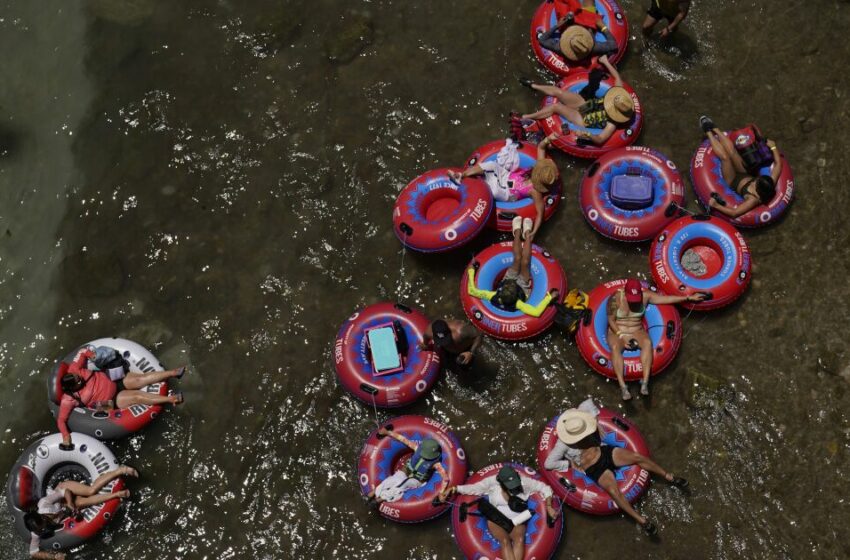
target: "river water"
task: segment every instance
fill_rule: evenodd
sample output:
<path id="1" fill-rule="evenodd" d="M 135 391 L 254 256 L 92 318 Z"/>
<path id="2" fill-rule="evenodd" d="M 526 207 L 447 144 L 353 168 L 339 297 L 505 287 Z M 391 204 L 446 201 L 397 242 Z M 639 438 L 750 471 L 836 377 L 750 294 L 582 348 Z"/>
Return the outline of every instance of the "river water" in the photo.
<path id="1" fill-rule="evenodd" d="M 166 365 L 189 363 L 193 371 L 180 383 L 188 401 L 140 434 L 112 446 L 120 458 L 143 472 L 123 513 L 97 540 L 74 552 L 75 558 L 457 558 L 447 518 L 415 526 L 396 526 L 364 507 L 353 472 L 360 445 L 374 425 L 372 411 L 342 392 L 334 377 L 331 349 L 337 328 L 354 309 L 388 298 L 422 306 L 432 315 L 461 316 L 457 283 L 468 256 L 497 239 L 492 232 L 449 257 L 404 253 L 391 230 L 391 210 L 397 192 L 412 178 L 431 167 L 461 164 L 477 145 L 504 136 L 507 112 L 534 108 L 539 100 L 515 82 L 518 75 L 547 78 L 527 45 L 534 2 L 367 1 L 24 0 L 0 2 L 3 88 L 0 97 L 0 464 L 8 468 L 29 442 L 56 429 L 45 403 L 44 375 L 54 360 L 82 341 L 115 334 L 150 346 Z M 657 482 L 638 505 L 662 530 L 659 542 L 648 541 L 627 519 L 597 519 L 570 511 L 558 558 L 840 558 L 850 556 L 848 482 L 850 359 L 843 327 L 848 310 L 848 238 L 845 145 L 850 89 L 844 66 L 849 54 L 850 5 L 845 1 L 778 2 L 721 0 L 695 3 L 678 37 L 668 47 L 640 53 L 635 40 L 620 69 L 639 94 L 647 120 L 639 143 L 661 150 L 685 170 L 699 140 L 697 117 L 705 111 L 727 128 L 755 121 L 782 147 L 794 167 L 798 198 L 780 225 L 747 233 L 755 264 L 753 285 L 742 300 L 726 310 L 688 316 L 680 358 L 653 385 L 653 397 L 621 407 L 616 386 L 588 370 L 570 339 L 555 330 L 527 344 L 486 341 L 474 376 L 444 376 L 429 396 L 407 410 L 446 421 L 460 437 L 475 469 L 507 458 L 533 464 L 536 439 L 547 419 L 591 394 L 638 423 L 659 463 L 691 480 L 691 497 Z M 537 240 L 560 259 L 574 288 L 634 274 L 648 277 L 648 247 L 608 243 L 586 226 L 577 207 L 575 186 L 586 163 L 557 156 L 567 187 L 563 204 Z M 0 559 L 24 557 L 26 550 L 5 514 L 0 522 Z M 646 2 L 623 2 L 635 37 Z"/>

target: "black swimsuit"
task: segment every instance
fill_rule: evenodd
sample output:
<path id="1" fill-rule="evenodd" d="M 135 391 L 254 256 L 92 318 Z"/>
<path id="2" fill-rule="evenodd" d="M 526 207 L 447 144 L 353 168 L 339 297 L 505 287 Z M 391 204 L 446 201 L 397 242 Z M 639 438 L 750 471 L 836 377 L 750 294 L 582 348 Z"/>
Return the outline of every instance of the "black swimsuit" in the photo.
<path id="1" fill-rule="evenodd" d="M 585 474 L 595 482 L 598 484 L 599 479 L 605 471 L 610 470 L 613 474 L 617 467 L 614 463 L 612 455 L 614 447 L 604 444 L 600 446 L 600 458 L 592 465 L 585 470 Z"/>

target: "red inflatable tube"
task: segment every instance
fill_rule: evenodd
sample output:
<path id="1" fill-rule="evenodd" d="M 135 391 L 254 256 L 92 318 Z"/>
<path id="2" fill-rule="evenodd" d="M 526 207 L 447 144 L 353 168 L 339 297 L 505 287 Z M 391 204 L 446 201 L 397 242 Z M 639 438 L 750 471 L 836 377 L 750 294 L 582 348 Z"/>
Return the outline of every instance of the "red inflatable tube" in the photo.
<path id="1" fill-rule="evenodd" d="M 555 3 L 546 0 L 536 10 L 531 23 L 531 47 L 538 60 L 549 70 L 561 76 L 567 75 L 574 72 L 588 71 L 598 65 L 598 57 L 594 56 L 582 61 L 571 61 L 560 55 L 542 47 L 539 42 L 539 36 L 553 27 L 560 18 Z M 603 24 L 608 27 L 615 39 L 619 49 L 608 57 L 611 62 L 616 63 L 622 59 L 628 44 L 628 23 L 624 13 L 616 1 L 612 0 L 597 0 L 596 4 L 598 16 L 582 18 L 578 23 L 592 30 L 595 40 L 604 40 L 604 36 L 596 30 L 596 17 L 601 17 Z M 583 15 L 592 15 L 585 11 Z"/>
<path id="2" fill-rule="evenodd" d="M 475 501 L 477 496 L 457 495 L 452 513 L 452 523 L 455 539 L 463 555 L 468 559 L 482 560 L 487 559 L 497 560 L 504 557 L 500 554 L 501 546 L 499 542 L 489 531 L 486 519 L 478 515 L 475 507 L 471 507 L 463 520 L 461 514 L 461 506 Z M 563 513 L 550 528 L 547 522 L 547 514 L 544 501 L 535 494 L 528 501 L 534 516 L 526 523 L 525 542 L 525 559 L 545 560 L 552 558 L 558 546 L 563 530 Z M 544 480 L 538 472 L 533 469 L 517 463 L 498 463 L 484 468 L 473 474 L 464 484 L 474 484 L 486 478 L 495 477 L 503 465 L 509 464 L 515 468 L 520 475 L 539 480 Z"/>
<path id="3" fill-rule="evenodd" d="M 700 310 L 716 309 L 730 304 L 743 294 L 750 282 L 752 265 L 749 248 L 743 236 L 730 224 L 717 218 L 698 215 L 683 217 L 669 224 L 653 242 L 650 251 L 650 266 L 654 280 L 660 291 L 673 295 L 708 294 L 708 298 L 702 302 L 682 303 L 684 307 Z M 685 267 L 686 262 L 690 264 L 690 269 Z"/>
<path id="4" fill-rule="evenodd" d="M 633 144 L 639 135 L 643 124 L 642 108 L 635 92 L 628 83 L 623 82 L 623 88 L 631 95 L 634 105 L 635 113 L 632 119 L 623 125 L 619 125 L 613 135 L 603 144 L 598 146 L 591 143 L 578 143 L 577 131 L 588 131 L 595 134 L 600 133 L 601 129 L 578 127 L 557 114 L 541 120 L 527 128 L 528 133 L 541 129 L 546 136 L 556 132 L 560 137 L 554 141 L 552 145 L 563 151 L 576 157 L 594 159 L 610 151 Z M 588 72 L 579 72 L 566 77 L 557 84 L 560 89 L 570 91 L 577 94 L 588 82 Z M 606 91 L 615 85 L 614 79 L 609 76 L 601 82 L 597 96 L 603 96 Z M 557 102 L 557 98 L 546 96 L 541 104 L 544 107 Z"/>
<path id="5" fill-rule="evenodd" d="M 460 299 L 465 312 L 475 326 L 492 337 L 504 340 L 523 340 L 539 335 L 553 323 L 556 312 L 555 306 L 548 306 L 539 317 L 533 317 L 518 311 L 506 311 L 485 300 L 474 297 L 468 293 L 468 283 L 467 268 L 463 272 L 460 287 Z M 567 279 L 563 270 L 554 257 L 547 251 L 535 245 L 532 249 L 531 269 L 532 287 L 527 303 L 534 305 L 541 301 L 551 289 L 557 288 L 562 296 L 567 290 Z M 491 246 L 476 255 L 470 263 L 477 261 L 480 265 L 475 277 L 476 286 L 480 289 L 494 291 L 513 261 L 512 241 L 505 241 Z"/>
<path id="6" fill-rule="evenodd" d="M 709 142 L 705 140 L 696 151 L 691 161 L 690 173 L 695 193 L 703 206 L 707 208 L 712 194 L 716 194 L 729 206 L 737 206 L 745 200 L 733 190 L 723 178 L 720 160 L 714 154 Z M 754 228 L 764 226 L 775 222 L 783 216 L 794 197 L 794 180 L 792 168 L 784 155 L 777 151 L 782 161 L 782 170 L 776 183 L 776 194 L 769 204 L 759 206 L 735 219 L 714 211 L 714 215 L 739 227 Z M 747 133 L 749 129 L 740 129 L 726 133 L 733 143 L 743 134 Z M 771 167 L 761 168 L 760 174 L 770 176 Z"/>
<path id="7" fill-rule="evenodd" d="M 486 183 L 479 178 L 465 178 L 459 186 L 447 176 L 448 169 L 443 168 L 427 172 L 410 182 L 399 194 L 393 212 L 393 229 L 399 239 L 405 246 L 420 252 L 441 252 L 460 247 L 478 235 L 488 222 L 494 205 L 493 197 Z"/>
<path id="8" fill-rule="evenodd" d="M 423 339 L 423 333 L 431 322 L 421 311 L 396 303 L 385 302 L 371 305 L 349 317 L 339 330 L 334 347 L 334 359 L 337 376 L 344 389 L 363 402 L 381 407 L 392 408 L 408 405 L 426 394 L 436 381 L 440 370 L 440 359 L 438 354 L 430 350 L 420 350 L 416 347 Z M 368 329 L 398 321 L 404 332 L 408 347 L 404 360 L 402 370 L 388 375 L 374 375 L 366 336 Z"/>
<path id="9" fill-rule="evenodd" d="M 677 215 L 678 209 L 684 202 L 684 188 L 682 179 L 674 163 L 658 151 L 646 147 L 632 146 L 614 150 L 602 156 L 588 168 L 579 188 L 579 201 L 582 212 L 589 225 L 602 235 L 619 241 L 636 242 L 650 240 Z M 651 180 L 653 197 L 650 205 L 637 209 L 623 208 L 612 200 L 611 186 L 616 176 L 637 175 Z"/>
<path id="10" fill-rule="evenodd" d="M 510 232 L 513 218 L 518 215 L 524 218 L 536 219 L 536 210 L 532 199 L 528 197 L 520 200 L 508 202 L 494 201 L 495 208 L 488 223 L 489 227 L 498 231 Z M 502 140 L 491 142 L 478 148 L 467 160 L 466 167 L 469 168 L 481 162 L 494 159 L 506 143 Z M 549 219 L 553 215 L 561 200 L 562 186 L 560 175 L 544 199 L 544 221 Z M 518 151 L 520 155 L 520 169 L 531 169 L 536 161 L 537 155 L 537 146 L 528 142 L 523 142 L 522 146 Z"/>
<path id="11" fill-rule="evenodd" d="M 538 441 L 537 456 L 538 464 L 542 471 L 544 480 L 550 484 L 560 498 L 576 510 L 595 515 L 608 515 L 619 513 L 620 509 L 606 491 L 583 473 L 574 468 L 565 471 L 549 471 L 544 468 L 545 460 L 558 441 L 556 430 L 557 415 L 547 425 Z M 649 457 L 650 453 L 643 437 L 632 422 L 606 408 L 600 408 L 600 413 L 597 419 L 603 434 L 602 442 L 612 446 L 621 447 L 642 455 Z M 615 479 L 619 488 L 630 504 L 634 503 L 646 492 L 650 481 L 649 472 L 635 464 L 615 469 Z"/>
<path id="12" fill-rule="evenodd" d="M 625 285 L 626 280 L 622 279 L 599 285 L 588 294 L 588 310 L 587 321 L 581 321 L 575 338 L 580 354 L 593 370 L 606 377 L 616 379 L 611 358 L 611 352 L 607 339 L 608 326 L 607 311 L 610 298 Z M 653 360 L 650 374 L 654 376 L 667 368 L 677 355 L 682 339 L 682 326 L 679 312 L 674 305 L 648 305 L 642 322 L 653 343 Z M 624 377 L 626 381 L 636 381 L 642 379 L 643 367 L 640 358 L 640 352 L 636 350 L 627 350 L 623 352 L 624 362 Z M 655 291 L 648 283 L 642 282 L 643 288 Z"/>
<path id="13" fill-rule="evenodd" d="M 417 443 L 426 438 L 436 439 L 442 449 L 441 462 L 449 478 L 449 486 L 462 485 L 468 474 L 466 455 L 458 439 L 445 424 L 424 416 L 409 415 L 392 418 L 383 425 Z M 364 443 L 358 462 L 357 470 L 360 487 L 364 496 L 368 495 L 386 478 L 402 468 L 404 464 L 412 455 L 413 451 L 402 443 L 388 436 L 379 436 L 375 429 Z M 407 490 L 402 498 L 394 502 L 382 502 L 378 510 L 382 516 L 393 521 L 405 523 L 415 523 L 425 521 L 441 515 L 449 509 L 450 504 L 446 503 L 436 506 L 432 504 L 443 485 L 443 479 L 436 471 L 421 488 Z"/>

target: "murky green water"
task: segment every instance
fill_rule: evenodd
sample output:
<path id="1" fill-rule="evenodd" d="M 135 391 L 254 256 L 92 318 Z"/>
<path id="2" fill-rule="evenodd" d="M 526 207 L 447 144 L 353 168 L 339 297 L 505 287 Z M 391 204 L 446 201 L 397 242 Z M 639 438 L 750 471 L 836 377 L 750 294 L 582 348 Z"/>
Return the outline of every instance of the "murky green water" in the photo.
<path id="1" fill-rule="evenodd" d="M 338 326 L 355 308 L 384 299 L 403 299 L 438 314 L 460 315 L 457 280 L 469 255 L 497 238 L 492 233 L 450 257 L 403 254 L 389 226 L 394 196 L 407 181 L 430 167 L 460 164 L 477 145 L 503 136 L 508 111 L 533 107 L 538 101 L 515 82 L 518 75 L 545 76 L 528 48 L 528 27 L 536 2 L 254 1 L 59 0 L 0 3 L 1 86 L 0 98 L 0 465 L 10 466 L 29 441 L 56 429 L 46 407 L 43 375 L 54 359 L 82 341 L 110 334 L 132 338 L 154 349 L 166 364 L 191 363 L 194 372 L 181 383 L 188 402 L 143 433 L 113 447 L 119 457 L 143 471 L 124 513 L 100 539 L 74 553 L 77 558 L 457 558 L 447 518 L 414 527 L 390 524 L 363 506 L 353 471 L 360 445 L 373 424 L 371 411 L 344 394 L 335 381 L 330 350 Z M 661 526 L 661 542 L 651 543 L 627 520 L 591 518 L 569 510 L 559 558 L 839 558 L 847 556 L 850 359 L 843 327 L 848 310 L 848 244 L 845 136 L 848 119 L 848 2 L 831 0 L 787 4 L 765 1 L 696 2 L 673 51 L 630 52 L 619 68 L 639 93 L 647 119 L 640 143 L 659 149 L 685 169 L 700 138 L 695 118 L 706 111 L 726 127 L 755 121 L 779 142 L 795 169 L 798 199 L 780 226 L 746 234 L 755 260 L 753 286 L 741 302 L 723 311 L 688 317 L 680 358 L 653 385 L 654 396 L 622 409 L 640 425 L 659 463 L 690 478 L 694 492 L 690 498 L 658 483 L 639 506 Z M 509 458 L 533 464 L 535 441 L 547 417 L 591 394 L 618 407 L 616 388 L 586 368 L 571 341 L 553 331 L 530 344 L 486 343 L 476 377 L 446 377 L 411 411 L 443 419 L 461 436 L 474 468 Z M 648 249 L 606 242 L 586 226 L 577 207 L 575 186 L 585 163 L 558 158 L 568 186 L 559 214 L 543 228 L 538 241 L 561 259 L 571 285 L 586 288 L 633 272 L 648 276 Z M 26 556 L 5 514 L 0 522 L 0 559 Z M 717 390 L 695 403 L 689 393 L 696 371 Z M 643 1 L 624 3 L 635 35 L 645 8 Z M 343 48 L 350 33 L 369 38 L 361 53 Z"/>

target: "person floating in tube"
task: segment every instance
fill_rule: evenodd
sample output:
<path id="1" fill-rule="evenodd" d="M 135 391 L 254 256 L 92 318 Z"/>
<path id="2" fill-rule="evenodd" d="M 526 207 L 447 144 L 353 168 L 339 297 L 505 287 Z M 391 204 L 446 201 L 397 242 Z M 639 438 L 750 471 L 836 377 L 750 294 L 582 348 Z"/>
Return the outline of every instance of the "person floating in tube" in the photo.
<path id="1" fill-rule="evenodd" d="M 574 125 L 581 127 L 603 129 L 597 135 L 587 131 L 578 132 L 577 135 L 580 142 L 602 145 L 612 136 L 618 127 L 627 123 L 633 118 L 635 109 L 633 99 L 627 90 L 622 87 L 623 83 L 619 73 L 609 61 L 607 55 L 599 56 L 599 62 L 615 80 L 615 85 L 607 90 L 602 97 L 596 95 L 604 73 L 601 69 L 595 69 L 590 73 L 588 85 L 579 93 L 563 90 L 556 86 L 533 83 L 529 78 L 519 78 L 520 84 L 557 99 L 557 102 L 550 104 L 535 112 L 522 115 L 523 120 L 541 120 L 556 114 L 565 118 Z"/>
<path id="2" fill-rule="evenodd" d="M 441 460 L 442 456 L 442 448 L 436 440 L 429 438 L 425 438 L 418 444 L 387 427 L 383 427 L 378 430 L 379 437 L 389 436 L 410 448 L 414 453 L 404 464 L 402 468 L 379 483 L 377 487 L 367 495 L 368 501 L 373 501 L 379 504 L 383 502 L 393 502 L 401 499 L 407 490 L 418 488 L 426 484 L 434 473 L 438 473 L 443 481 L 439 491 L 440 494 L 444 493 L 449 479 Z"/>
<path id="3" fill-rule="evenodd" d="M 558 289 L 553 289 L 536 305 L 526 304 L 531 292 L 531 274 L 530 270 L 533 242 L 533 223 L 531 219 L 518 216 L 513 219 L 512 225 L 513 231 L 513 262 L 495 291 L 477 288 L 475 282 L 475 273 L 480 263 L 474 262 L 467 270 L 468 279 L 467 290 L 470 296 L 490 301 L 494 305 L 507 311 L 520 311 L 532 317 L 539 317 L 554 298 L 556 302 L 559 294 Z"/>
<path id="4" fill-rule="evenodd" d="M 661 295 L 650 290 L 644 290 L 639 280 L 632 278 L 627 280 L 624 288 L 619 290 L 609 299 L 607 316 L 608 322 L 607 339 L 611 352 L 612 366 L 621 390 L 622 399 L 626 401 L 632 398 L 624 379 L 624 367 L 623 350 L 639 350 L 643 376 L 640 388 L 641 395 L 649 395 L 649 379 L 652 367 L 653 353 L 652 341 L 643 324 L 643 318 L 648 304 L 660 305 L 703 301 L 707 294 L 701 293 L 684 296 Z"/>
<path id="5" fill-rule="evenodd" d="M 109 482 L 121 476 L 138 477 L 138 472 L 133 468 L 123 465 L 116 469 L 102 474 L 90 485 L 70 480 L 61 482 L 40 499 L 35 507 L 24 515 L 24 524 L 31 533 L 29 552 L 31 558 L 42 560 L 65 560 L 65 554 L 60 552 L 39 551 L 41 540 L 52 537 L 56 530 L 62 527 L 62 522 L 69 517 L 79 517 L 82 509 L 107 502 L 113 499 L 124 499 L 130 496 L 129 490 L 107 493 L 99 493 Z"/>
<path id="6" fill-rule="evenodd" d="M 599 411 L 591 399 L 587 399 L 576 408 L 565 411 L 557 420 L 556 429 L 558 440 L 544 462 L 544 469 L 562 472 L 574 468 L 582 472 L 608 493 L 620 509 L 635 520 L 649 536 L 657 534 L 657 526 L 636 511 L 622 493 L 617 484 L 614 471 L 618 468 L 636 464 L 653 474 L 660 476 L 673 485 L 683 490 L 688 488 L 689 484 L 685 478 L 677 477 L 664 469 L 649 458 L 624 448 L 609 445 L 602 442 L 603 434 L 599 428 L 597 418 Z"/>
<path id="7" fill-rule="evenodd" d="M 605 41 L 595 41 L 591 30 L 576 21 L 574 14 L 570 12 L 558 21 L 556 25 L 538 37 L 538 41 L 542 47 L 560 55 L 570 62 L 581 62 L 593 56 L 614 54 L 617 50 L 618 46 L 613 35 L 600 18 L 595 18 L 593 30 L 597 30 L 604 35 Z"/>
<path id="8" fill-rule="evenodd" d="M 461 172 L 449 171 L 449 177 L 459 184 L 465 177 L 483 175 L 495 199 L 502 202 L 518 200 L 529 197 L 533 200 L 536 212 L 532 234 L 536 234 L 543 221 L 545 205 L 544 195 L 548 192 L 559 176 L 558 168 L 554 161 L 546 157 L 546 150 L 557 135 L 551 135 L 537 145 L 537 160 L 530 171 L 520 169 L 519 142 L 509 138 L 505 145 L 498 153 L 495 160 L 481 162 Z"/>
<path id="9" fill-rule="evenodd" d="M 423 341 L 419 346 L 420 350 L 430 349 L 435 347 L 455 357 L 455 362 L 459 365 L 464 367 L 471 366 L 474 356 L 482 341 L 483 337 L 480 331 L 471 324 L 465 321 L 449 319 L 439 319 L 434 321 L 428 326 L 423 334 Z"/>
<path id="10" fill-rule="evenodd" d="M 162 382 L 170 378 L 181 378 L 187 368 L 183 367 L 173 370 L 142 373 L 120 371 L 117 375 L 113 373 L 117 368 L 111 368 L 109 375 L 104 371 L 93 371 L 85 368 L 89 360 L 101 361 L 111 352 L 115 353 L 114 349 L 106 347 L 84 347 L 79 352 L 60 381 L 63 393 L 59 406 L 59 412 L 57 416 L 57 426 L 63 437 L 63 447 L 71 447 L 71 437 L 67 422 L 75 407 L 86 407 L 107 410 L 114 408 L 125 408 L 138 404 L 152 405 L 169 403 L 175 405 L 183 403 L 182 393 L 165 396 L 145 392 L 139 389 L 152 384 Z"/>
<path id="11" fill-rule="evenodd" d="M 559 513 L 552 505 L 553 492 L 550 486 L 544 482 L 521 475 L 510 465 L 504 465 L 495 477 L 488 477 L 474 484 L 454 486 L 449 488 L 438 498 L 443 501 L 453 494 L 480 496 L 488 499 L 478 501 L 479 512 L 487 519 L 488 531 L 500 542 L 502 557 L 506 560 L 520 560 L 524 559 L 526 523 L 533 516 L 527 501 L 534 494 L 539 494 L 544 500 L 548 517 L 553 520 L 557 518 Z"/>
<path id="12" fill-rule="evenodd" d="M 782 159 L 779 155 L 777 146 L 773 140 L 766 140 L 764 144 L 772 156 L 771 176 L 759 175 L 759 164 L 751 162 L 749 167 L 729 138 L 714 123 L 708 116 L 701 116 L 699 123 L 709 142 L 715 155 L 721 161 L 721 172 L 724 180 L 744 201 L 739 205 L 732 207 L 727 206 L 724 200 L 714 193 L 708 202 L 709 208 L 734 219 L 760 206 L 769 204 L 776 194 L 776 184 L 782 172 Z M 753 161 L 758 163 L 759 159 L 756 154 Z"/>
<path id="13" fill-rule="evenodd" d="M 649 39 L 654 28 L 660 20 L 668 20 L 667 24 L 660 32 L 660 38 L 665 39 L 671 35 L 687 16 L 690 6 L 690 0 L 650 0 L 650 6 L 648 10 L 642 26 L 642 31 L 645 45 Z"/>

